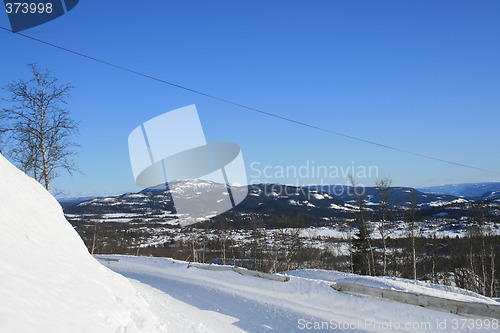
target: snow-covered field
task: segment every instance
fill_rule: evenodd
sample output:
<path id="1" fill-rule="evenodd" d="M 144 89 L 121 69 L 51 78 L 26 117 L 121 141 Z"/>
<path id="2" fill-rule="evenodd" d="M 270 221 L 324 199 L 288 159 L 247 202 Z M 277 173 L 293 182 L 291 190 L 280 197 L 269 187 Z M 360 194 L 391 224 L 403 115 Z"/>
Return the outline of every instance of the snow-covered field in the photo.
<path id="1" fill-rule="evenodd" d="M 90 255 L 79 236 L 65 219 L 58 203 L 42 186 L 16 169 L 0 155 L 0 332 L 13 333 L 69 333 L 198 332 L 320 332 L 335 331 L 358 332 L 422 332 L 437 331 L 460 332 L 498 332 L 498 319 L 470 318 L 396 302 L 351 295 L 335 290 L 330 286 L 332 282 L 355 280 L 359 283 L 422 293 L 446 298 L 494 304 L 494 301 L 470 292 L 396 279 L 363 277 L 350 274 L 329 271 L 307 270 L 286 272 L 291 280 L 282 282 L 241 275 L 233 271 L 209 271 L 192 267 L 188 269 L 188 263 L 165 258 L 118 256 L 106 256 L 109 260 L 96 259 Z M 467 325 L 472 319 L 473 327 L 461 325 L 464 320 Z"/>

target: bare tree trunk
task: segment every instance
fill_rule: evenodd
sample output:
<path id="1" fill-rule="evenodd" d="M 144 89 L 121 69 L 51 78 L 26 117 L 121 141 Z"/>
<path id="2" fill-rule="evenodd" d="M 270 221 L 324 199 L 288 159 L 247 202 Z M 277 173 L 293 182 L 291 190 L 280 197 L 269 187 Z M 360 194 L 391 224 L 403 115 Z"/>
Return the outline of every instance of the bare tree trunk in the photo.
<path id="1" fill-rule="evenodd" d="M 372 247 L 370 238 L 368 238 L 368 244 L 370 248 L 371 261 L 372 269 L 372 274 L 369 275 L 375 275 L 376 271 L 375 270 L 375 265 L 374 252 L 373 247 Z"/>
<path id="2" fill-rule="evenodd" d="M 486 263 L 486 259 L 485 257 L 486 255 L 484 235 L 481 233 L 482 242 L 481 243 L 481 253 L 480 258 L 481 262 L 482 278 L 482 294 L 486 296 L 487 284 L 487 276 Z"/>
<path id="3" fill-rule="evenodd" d="M 195 242 L 196 241 L 192 240 L 192 244 L 193 258 L 193 262 L 198 262 L 197 252 L 195 246 Z"/>
<path id="4" fill-rule="evenodd" d="M 382 237 L 383 245 L 383 275 L 386 276 L 387 274 L 387 249 L 386 238 L 384 237 Z"/>
<path id="5" fill-rule="evenodd" d="M 226 242 L 224 238 L 222 241 L 223 258 L 223 263 L 224 265 L 228 264 L 226 262 Z"/>
<path id="6" fill-rule="evenodd" d="M 417 255 L 415 237 L 417 225 L 416 224 L 418 220 L 417 206 L 415 192 L 411 191 L 409 194 L 407 199 L 410 203 L 409 209 L 405 213 L 405 217 L 407 221 L 409 231 L 409 235 L 411 239 L 412 245 L 412 264 L 413 278 L 417 281 Z"/>
<path id="7" fill-rule="evenodd" d="M 495 297 L 494 292 L 495 294 L 495 255 L 494 246 L 492 243 L 491 248 L 491 271 L 490 290 L 490 297 Z"/>
<path id="8" fill-rule="evenodd" d="M 370 260 L 370 257 L 367 251 L 366 255 L 367 265 L 368 271 L 368 275 L 372 276 L 372 272 Z"/>
<path id="9" fill-rule="evenodd" d="M 233 256 L 233 266 L 236 266 L 236 261 L 235 249 L 236 245 L 235 247 L 234 237 L 233 239 L 232 234 L 230 234 L 231 240 L 230 240 L 232 256 Z"/>
<path id="10" fill-rule="evenodd" d="M 92 241 L 91 253 L 93 256 L 96 247 L 95 244 L 96 246 L 97 230 L 97 226 L 95 223 L 94 225 L 93 242 Z"/>
<path id="11" fill-rule="evenodd" d="M 352 244 L 353 238 L 353 237 L 354 236 L 350 235 L 349 240 L 348 240 L 350 245 L 349 245 L 350 263 L 350 272 L 353 273 L 354 273 L 354 253 Z"/>
<path id="12" fill-rule="evenodd" d="M 412 239 L 413 255 L 413 276 L 416 281 L 417 279 L 417 266 L 416 249 L 415 242 L 415 238 L 413 235 Z"/>
<path id="13" fill-rule="evenodd" d="M 387 234 L 387 223 L 389 212 L 390 203 L 389 202 L 391 191 L 392 180 L 388 177 L 380 179 L 375 183 L 378 188 L 380 200 L 380 213 L 381 217 L 380 222 L 378 226 L 379 233 L 381 237 L 383 245 L 383 275 L 387 275 L 387 246 L 386 242 Z"/>
<path id="14" fill-rule="evenodd" d="M 472 244 L 471 243 L 470 250 L 470 255 L 469 253 L 471 270 L 472 280 L 472 285 L 468 288 L 474 288 L 473 292 L 474 291 L 478 292 L 479 291 L 479 287 L 477 285 L 477 281 L 475 269 L 474 265 L 473 252 Z"/>
<path id="15" fill-rule="evenodd" d="M 432 260 L 432 278 L 431 282 L 435 284 L 437 284 L 436 269 L 435 257 L 433 253 Z"/>
<path id="16" fill-rule="evenodd" d="M 49 173 L 47 153 L 47 149 L 45 139 L 46 133 L 46 113 L 42 106 L 41 110 L 42 109 L 40 117 L 40 123 L 41 121 L 40 128 L 41 137 L 40 140 L 40 148 L 42 161 L 42 176 L 46 190 L 50 192 L 50 184 Z"/>

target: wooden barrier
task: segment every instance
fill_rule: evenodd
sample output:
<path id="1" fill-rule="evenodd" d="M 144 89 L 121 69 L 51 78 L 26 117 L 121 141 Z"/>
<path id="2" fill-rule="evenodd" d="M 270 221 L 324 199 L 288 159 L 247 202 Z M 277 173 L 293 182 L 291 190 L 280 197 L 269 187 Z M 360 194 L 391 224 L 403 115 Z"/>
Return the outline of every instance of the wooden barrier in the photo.
<path id="1" fill-rule="evenodd" d="M 410 304 L 447 312 L 463 315 L 470 315 L 482 317 L 486 317 L 500 319 L 500 305 L 468 302 L 448 299 L 432 296 L 401 291 L 387 289 L 368 286 L 357 284 L 340 282 L 336 282 L 330 286 L 336 290 L 357 295 L 368 296 Z"/>

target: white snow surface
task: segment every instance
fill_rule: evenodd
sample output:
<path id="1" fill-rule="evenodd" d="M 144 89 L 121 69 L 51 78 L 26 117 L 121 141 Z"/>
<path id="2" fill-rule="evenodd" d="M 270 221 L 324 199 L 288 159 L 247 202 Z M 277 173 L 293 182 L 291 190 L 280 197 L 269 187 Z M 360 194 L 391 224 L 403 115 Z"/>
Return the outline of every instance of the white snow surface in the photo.
<path id="1" fill-rule="evenodd" d="M 467 328 L 451 329 L 451 323 L 470 318 L 417 306 L 373 298 L 351 295 L 331 289 L 332 282 L 343 281 L 421 293 L 441 297 L 479 303 L 498 304 L 488 298 L 460 289 L 425 284 L 402 279 L 374 278 L 339 272 L 318 270 L 301 270 L 286 272 L 290 279 L 288 283 L 241 275 L 233 271 L 210 271 L 188 266 L 190 263 L 166 258 L 103 255 L 97 257 L 114 259 L 111 261 L 102 261 L 111 269 L 148 287 L 150 293 L 145 297 L 150 303 L 159 305 L 157 314 L 160 318 L 166 314 L 161 308 L 162 298 L 174 298 L 199 312 L 201 317 L 192 316 L 198 318 L 212 318 L 214 312 L 223 316 L 216 332 L 226 332 L 223 328 L 225 324 L 233 324 L 233 330 L 228 332 L 321 332 L 334 331 L 335 325 L 346 328 L 345 332 L 427 332 L 431 331 L 450 332 L 492 332 L 496 330 L 480 330 Z M 305 323 L 331 326 L 325 329 L 305 329 Z M 448 330 L 438 330 L 435 323 L 447 321 Z M 198 324 L 204 327 L 211 327 L 209 322 Z"/>
<path id="2" fill-rule="evenodd" d="M 138 293 L 131 283 L 125 278 L 111 271 L 96 261 L 88 252 L 81 239 L 64 217 L 60 205 L 39 183 L 22 173 L 0 155 L 0 332 L 76 332 L 163 332 L 167 329 L 152 313 L 147 302 Z"/>
<path id="3" fill-rule="evenodd" d="M 344 282 L 386 289 L 401 291 L 442 298 L 467 302 L 481 303 L 497 305 L 499 303 L 492 299 L 473 292 L 456 287 L 433 284 L 420 281 L 406 279 L 393 277 L 361 276 L 360 275 L 343 272 L 311 269 L 288 271 L 287 274 L 299 277 L 332 282 Z"/>

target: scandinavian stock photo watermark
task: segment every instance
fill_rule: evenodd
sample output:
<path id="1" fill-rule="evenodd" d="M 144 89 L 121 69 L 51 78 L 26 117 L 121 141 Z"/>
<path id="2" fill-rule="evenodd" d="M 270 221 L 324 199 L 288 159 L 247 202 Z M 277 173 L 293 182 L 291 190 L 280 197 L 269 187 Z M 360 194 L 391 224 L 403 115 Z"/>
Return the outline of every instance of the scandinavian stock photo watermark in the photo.
<path id="1" fill-rule="evenodd" d="M 394 331 L 406 330 L 427 332 L 446 331 L 455 331 L 460 332 L 465 330 L 469 330 L 473 331 L 477 330 L 482 332 L 489 331 L 496 331 L 500 328 L 500 324 L 498 319 L 471 318 L 443 319 L 415 321 L 389 321 L 370 319 L 359 319 L 355 321 L 348 322 L 344 322 L 336 320 L 322 321 L 315 321 L 302 318 L 297 320 L 297 327 L 299 331 L 336 331 L 340 330 L 344 331 L 357 330 L 371 330 Z"/>
<path id="2" fill-rule="evenodd" d="M 129 153 L 132 170 L 136 184 L 143 188 L 150 188 L 161 185 L 169 188 L 178 217 L 183 217 L 178 221 L 182 225 L 189 225 L 211 216 L 216 216 L 233 208 L 246 198 L 248 193 L 247 178 L 242 153 L 238 145 L 230 142 L 207 142 L 199 116 L 195 105 L 191 105 L 170 111 L 150 119 L 136 127 L 130 134 L 128 140 Z"/>
<path id="3" fill-rule="evenodd" d="M 353 161 L 348 165 L 328 165 L 316 163 L 314 160 L 308 160 L 300 165 L 264 165 L 263 163 L 255 161 L 250 164 L 251 173 L 249 177 L 254 184 L 264 182 L 265 179 L 288 179 L 293 178 L 303 182 L 312 179 L 319 179 L 326 182 L 334 183 L 340 179 L 347 178 L 352 175 L 355 179 L 360 180 L 379 178 L 379 170 L 378 166 L 372 165 L 368 166 L 364 165 L 358 165 Z"/>
<path id="4" fill-rule="evenodd" d="M 365 193 L 365 184 L 373 181 L 379 178 L 379 168 L 375 165 L 361 165 L 357 164 L 353 161 L 347 165 L 327 165 L 318 163 L 313 160 L 308 160 L 298 165 L 271 165 L 256 161 L 250 162 L 248 178 L 249 184 L 273 184 L 263 190 L 270 192 L 265 194 L 282 195 L 288 196 L 295 194 L 297 189 L 305 195 L 310 196 L 315 194 L 305 189 L 310 188 L 317 190 L 327 189 L 329 193 L 338 196 L 344 195 L 351 196 L 363 196 Z M 356 184 L 354 184 L 348 179 L 352 177 Z"/>

